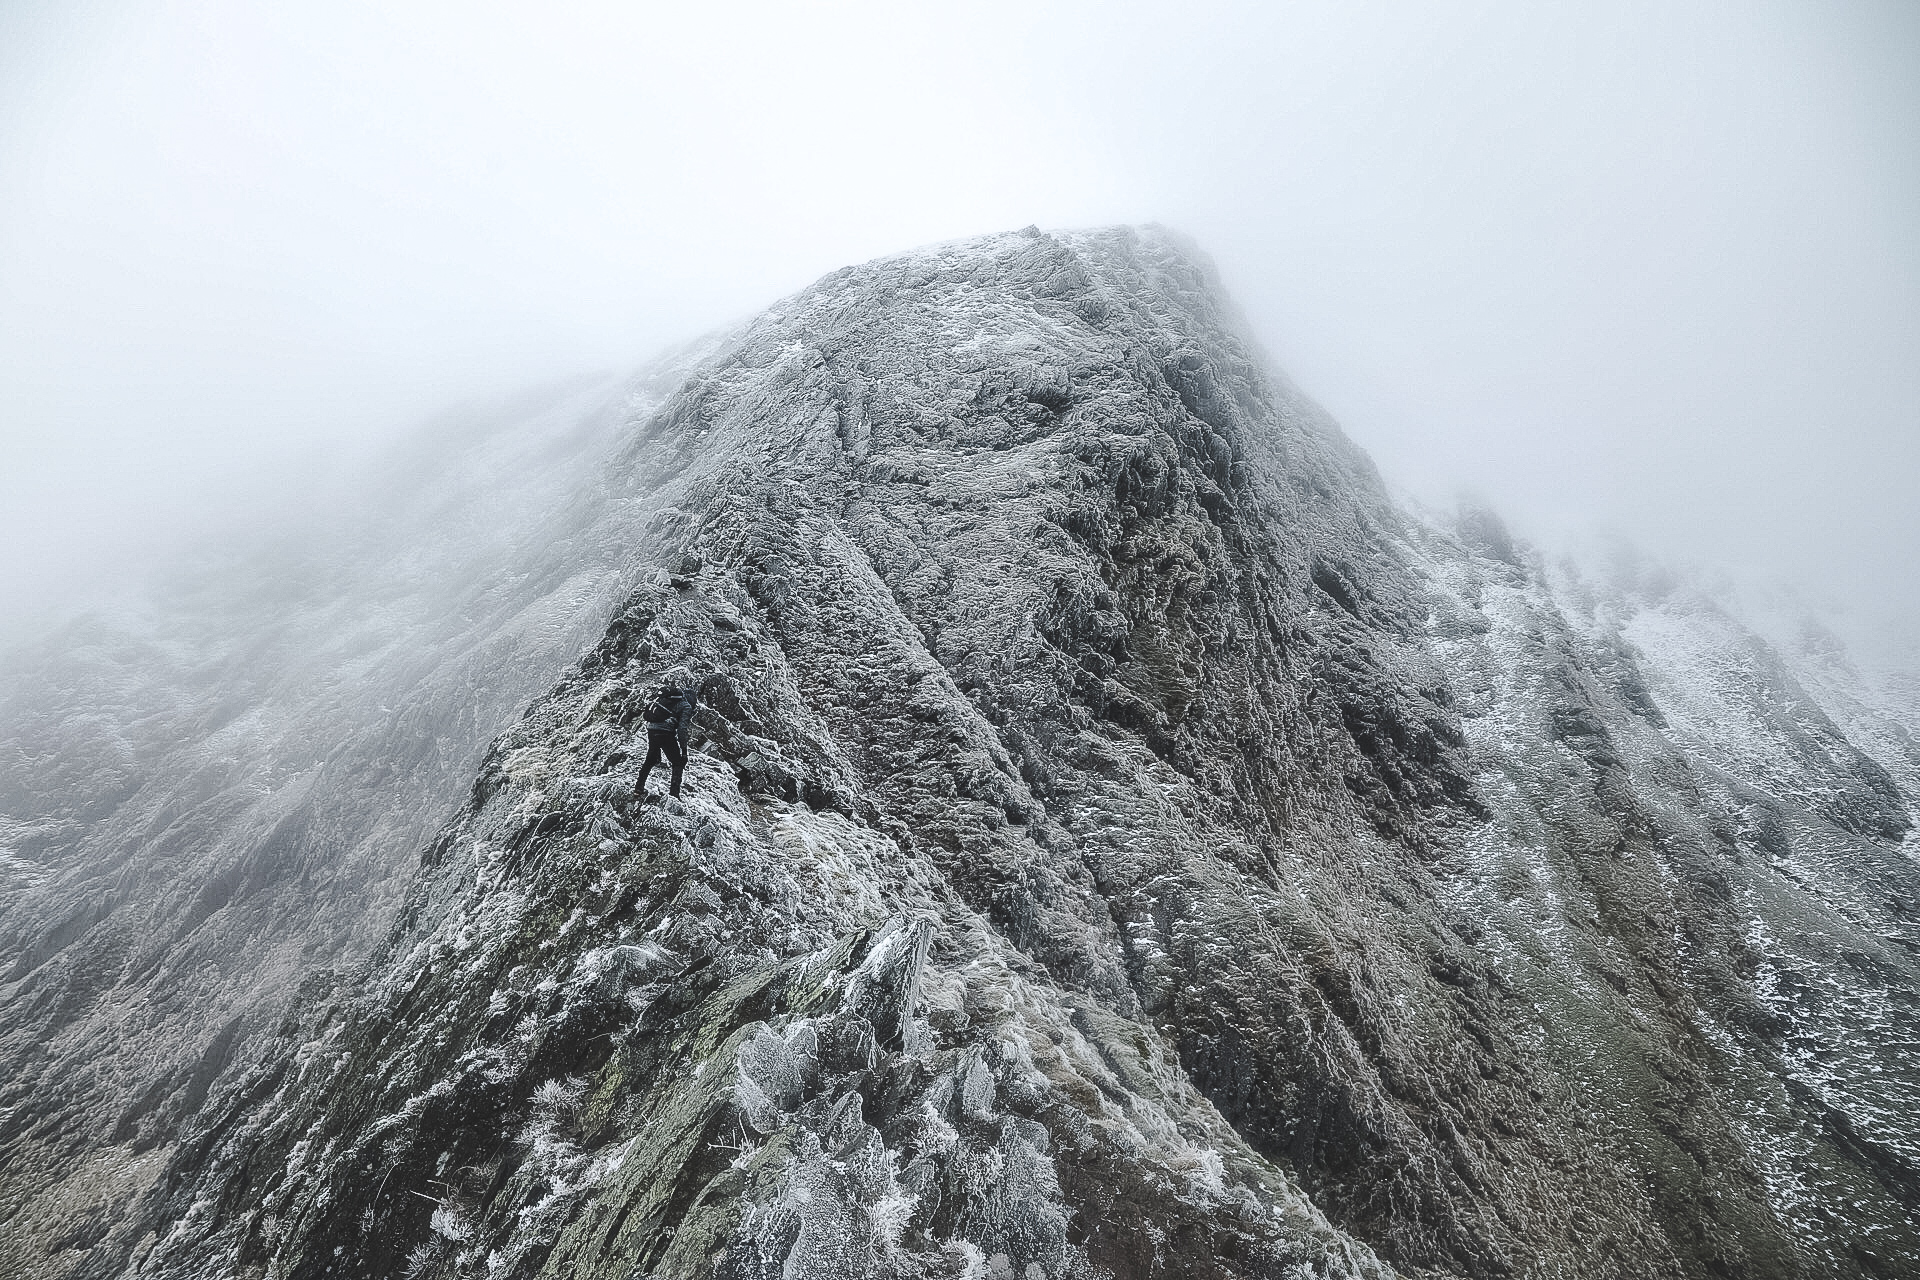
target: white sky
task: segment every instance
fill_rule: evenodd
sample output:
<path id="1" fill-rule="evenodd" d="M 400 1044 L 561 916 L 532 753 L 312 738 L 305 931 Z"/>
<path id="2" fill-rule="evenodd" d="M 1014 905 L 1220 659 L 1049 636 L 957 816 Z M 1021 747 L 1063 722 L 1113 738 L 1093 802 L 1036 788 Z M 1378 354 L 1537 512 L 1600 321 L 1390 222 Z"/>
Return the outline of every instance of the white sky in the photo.
<path id="1" fill-rule="evenodd" d="M 1781 573 L 1854 606 L 1915 608 L 1920 584 L 1920 5 L 1903 0 L 1425 4 L 443 4 L 0 0 L 0 631 L 144 571 L 181 535 L 265 504 L 446 405 L 593 368 L 624 368 L 845 264 L 930 241 L 1021 226 L 1165 220 L 1200 240 L 1282 367 L 1333 411 L 1394 482 L 1433 498 L 1474 487 L 1535 536 L 1603 520 L 1667 554 Z"/>

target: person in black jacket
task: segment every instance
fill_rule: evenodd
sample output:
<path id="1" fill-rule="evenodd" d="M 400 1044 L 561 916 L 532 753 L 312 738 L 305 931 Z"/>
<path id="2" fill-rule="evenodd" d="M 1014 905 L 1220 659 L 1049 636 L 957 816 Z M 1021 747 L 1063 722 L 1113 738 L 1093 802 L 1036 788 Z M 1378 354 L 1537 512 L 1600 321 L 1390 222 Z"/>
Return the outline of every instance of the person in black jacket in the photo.
<path id="1" fill-rule="evenodd" d="M 648 751 L 634 787 L 635 795 L 644 795 L 647 777 L 664 756 L 671 766 L 670 795 L 679 797 L 691 723 L 698 704 L 697 694 L 691 684 L 670 681 L 659 686 L 650 697 L 644 712 L 644 723 L 648 740 Z"/>

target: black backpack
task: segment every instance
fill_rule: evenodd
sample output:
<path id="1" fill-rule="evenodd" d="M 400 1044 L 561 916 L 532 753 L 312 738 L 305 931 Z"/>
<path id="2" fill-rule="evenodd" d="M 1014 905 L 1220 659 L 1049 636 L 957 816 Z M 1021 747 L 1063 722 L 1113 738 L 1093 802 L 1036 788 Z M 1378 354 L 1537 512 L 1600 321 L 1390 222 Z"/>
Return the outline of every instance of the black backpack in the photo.
<path id="1" fill-rule="evenodd" d="M 644 721 L 649 728 L 668 729 L 676 726 L 678 719 L 678 709 L 672 701 L 670 692 L 664 689 L 655 692 L 648 704 L 643 715 Z"/>

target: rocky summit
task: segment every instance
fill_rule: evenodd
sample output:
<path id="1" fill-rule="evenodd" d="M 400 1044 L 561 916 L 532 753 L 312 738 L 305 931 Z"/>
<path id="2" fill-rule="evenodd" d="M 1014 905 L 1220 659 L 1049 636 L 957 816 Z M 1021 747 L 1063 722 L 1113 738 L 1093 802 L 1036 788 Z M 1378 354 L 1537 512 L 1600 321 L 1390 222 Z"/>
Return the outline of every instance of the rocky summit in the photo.
<path id="1" fill-rule="evenodd" d="M 389 465 L 351 520 L 181 578 L 142 612 L 91 615 L 11 661 L 0 690 L 1 1270 L 20 1277 L 1018 1278 L 1253 1277 L 1884 1277 L 1920 1275 L 1920 687 L 1864 672 L 1817 626 L 1766 622 L 1725 593 L 1630 554 L 1550 561 L 1477 507 L 1437 516 L 1393 499 L 1366 458 L 1251 345 L 1204 258 L 1164 230 L 1022 231 L 849 267 L 626 385 L 579 387 L 442 425 Z M 703 686 L 682 796 L 633 796 L 650 691 L 676 668 Z"/>

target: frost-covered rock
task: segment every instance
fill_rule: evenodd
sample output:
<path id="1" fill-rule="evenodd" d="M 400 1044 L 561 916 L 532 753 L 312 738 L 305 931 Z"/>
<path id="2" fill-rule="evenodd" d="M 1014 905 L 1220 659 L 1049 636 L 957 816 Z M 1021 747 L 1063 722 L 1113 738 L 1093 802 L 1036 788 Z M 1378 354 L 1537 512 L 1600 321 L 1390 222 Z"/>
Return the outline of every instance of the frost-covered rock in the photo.
<path id="1" fill-rule="evenodd" d="M 18 1255 L 40 1274 L 320 1276 L 1766 1276 L 1895 1274 L 1916 1264 L 1915 936 L 1908 712 L 1778 649 L 1707 599 L 1542 561 L 1482 510 L 1440 520 L 1395 505 L 1362 455 L 1246 344 L 1204 262 L 1163 231 L 1023 232 L 841 270 L 723 339 L 569 457 L 584 507 L 557 500 L 596 569 L 571 627 L 616 583 L 618 597 L 563 671 L 517 657 L 493 670 L 546 688 L 476 764 L 464 800 L 418 766 L 386 785 L 444 796 L 450 811 L 361 970 L 311 979 L 271 1035 L 243 1021 L 150 1149 L 165 1155 L 85 1239 L 56 1238 L 43 1208 Z M 77 841 L 67 867 L 27 852 L 13 989 L 43 1000 L 99 923 L 53 924 L 47 883 L 152 854 L 113 825 L 129 803 L 59 774 Z M 674 665 L 706 680 L 683 799 L 630 798 L 646 690 Z M 84 1049 L 44 1020 L 16 1039 L 24 1061 L 104 1064 L 91 1098 L 126 1092 L 131 1048 Z M 32 1127 L 34 1167 L 77 1189 L 131 1140 L 95 1131 L 65 1152 Z M 158 978 L 123 970 L 72 999 L 94 1026 Z M 318 936 L 296 905 L 246 882 L 216 911 L 272 905 L 293 940 Z M 222 935 L 211 984 L 241 970 L 271 943 Z M 123 725 L 62 745 L 50 717 L 53 771 Z M 73 1114 L 18 1094 L 8 1124 Z M 153 950 L 188 955 L 207 915 Z M 206 800 L 180 809 L 247 840 Z M 557 573 L 573 542 L 528 550 Z"/>

